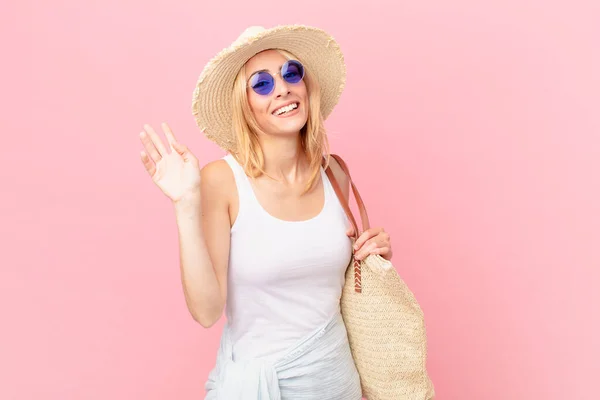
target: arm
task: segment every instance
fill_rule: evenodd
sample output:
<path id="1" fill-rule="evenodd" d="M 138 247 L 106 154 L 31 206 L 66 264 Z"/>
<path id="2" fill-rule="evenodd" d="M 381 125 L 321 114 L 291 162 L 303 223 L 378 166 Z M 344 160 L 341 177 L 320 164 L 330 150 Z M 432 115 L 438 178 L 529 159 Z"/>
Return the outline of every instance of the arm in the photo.
<path id="1" fill-rule="evenodd" d="M 227 293 L 227 274 L 230 240 L 229 195 L 233 181 L 233 176 L 225 161 L 219 160 L 206 165 L 201 171 L 200 193 L 193 194 L 175 203 L 175 212 L 179 235 L 180 267 L 183 289 L 187 306 L 193 318 L 205 328 L 210 327 L 220 319 L 224 310 Z"/>

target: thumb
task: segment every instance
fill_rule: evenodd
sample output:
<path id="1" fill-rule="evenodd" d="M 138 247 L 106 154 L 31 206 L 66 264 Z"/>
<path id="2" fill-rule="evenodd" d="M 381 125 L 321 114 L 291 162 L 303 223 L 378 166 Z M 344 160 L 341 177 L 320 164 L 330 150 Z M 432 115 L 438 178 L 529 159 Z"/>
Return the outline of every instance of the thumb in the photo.
<path id="1" fill-rule="evenodd" d="M 174 141 L 170 144 L 172 144 L 174 150 L 183 157 L 183 159 L 187 161 L 189 152 L 187 146 L 176 141 Z"/>
<path id="2" fill-rule="evenodd" d="M 349 236 L 353 236 L 354 234 L 354 228 L 355 227 L 351 226 L 347 229 L 346 234 Z"/>

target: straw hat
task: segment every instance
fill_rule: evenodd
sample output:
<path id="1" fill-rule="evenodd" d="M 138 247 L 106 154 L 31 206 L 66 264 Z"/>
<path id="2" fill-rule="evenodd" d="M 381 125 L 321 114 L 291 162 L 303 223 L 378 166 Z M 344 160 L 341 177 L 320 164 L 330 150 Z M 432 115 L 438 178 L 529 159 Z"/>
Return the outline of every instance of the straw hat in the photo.
<path id="1" fill-rule="evenodd" d="M 198 126 L 208 138 L 227 151 L 235 151 L 235 136 L 232 130 L 232 94 L 235 77 L 247 61 L 259 52 L 270 49 L 281 49 L 292 53 L 317 79 L 321 87 L 321 110 L 323 118 L 327 118 L 337 103 L 345 85 L 346 70 L 343 55 L 337 42 L 326 32 L 317 28 L 299 25 L 286 25 L 268 29 L 258 26 L 248 27 L 231 45 L 220 52 L 206 64 L 198 80 L 193 94 L 192 111 Z"/>

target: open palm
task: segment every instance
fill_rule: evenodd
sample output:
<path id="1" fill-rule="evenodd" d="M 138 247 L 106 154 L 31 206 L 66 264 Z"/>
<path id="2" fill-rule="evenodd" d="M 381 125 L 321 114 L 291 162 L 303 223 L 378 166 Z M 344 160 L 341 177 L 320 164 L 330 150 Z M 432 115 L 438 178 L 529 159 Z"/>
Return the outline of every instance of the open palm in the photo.
<path id="1" fill-rule="evenodd" d="M 200 171 L 198 159 L 193 155 L 185 145 L 177 142 L 168 124 L 162 123 L 162 127 L 171 151 L 168 151 L 163 142 L 151 126 L 147 124 L 144 127 L 144 131 L 140 133 L 140 138 L 145 148 L 141 153 L 142 163 L 154 182 L 162 191 L 165 195 L 175 202 L 189 194 L 198 194 L 200 189 Z"/>

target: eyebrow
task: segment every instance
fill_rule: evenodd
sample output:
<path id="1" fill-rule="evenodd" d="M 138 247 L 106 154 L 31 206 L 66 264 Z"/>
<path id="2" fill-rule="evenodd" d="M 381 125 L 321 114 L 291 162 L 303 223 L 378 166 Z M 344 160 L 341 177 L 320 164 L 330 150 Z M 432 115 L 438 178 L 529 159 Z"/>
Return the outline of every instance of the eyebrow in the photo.
<path id="1" fill-rule="evenodd" d="M 262 70 L 258 70 L 251 73 L 250 76 L 251 76 L 257 73 L 262 72 L 267 72 L 271 73 L 272 72 L 268 69 L 260 69 Z M 284 64 L 281 64 L 278 69 L 278 71 L 280 71 L 283 65 Z"/>

